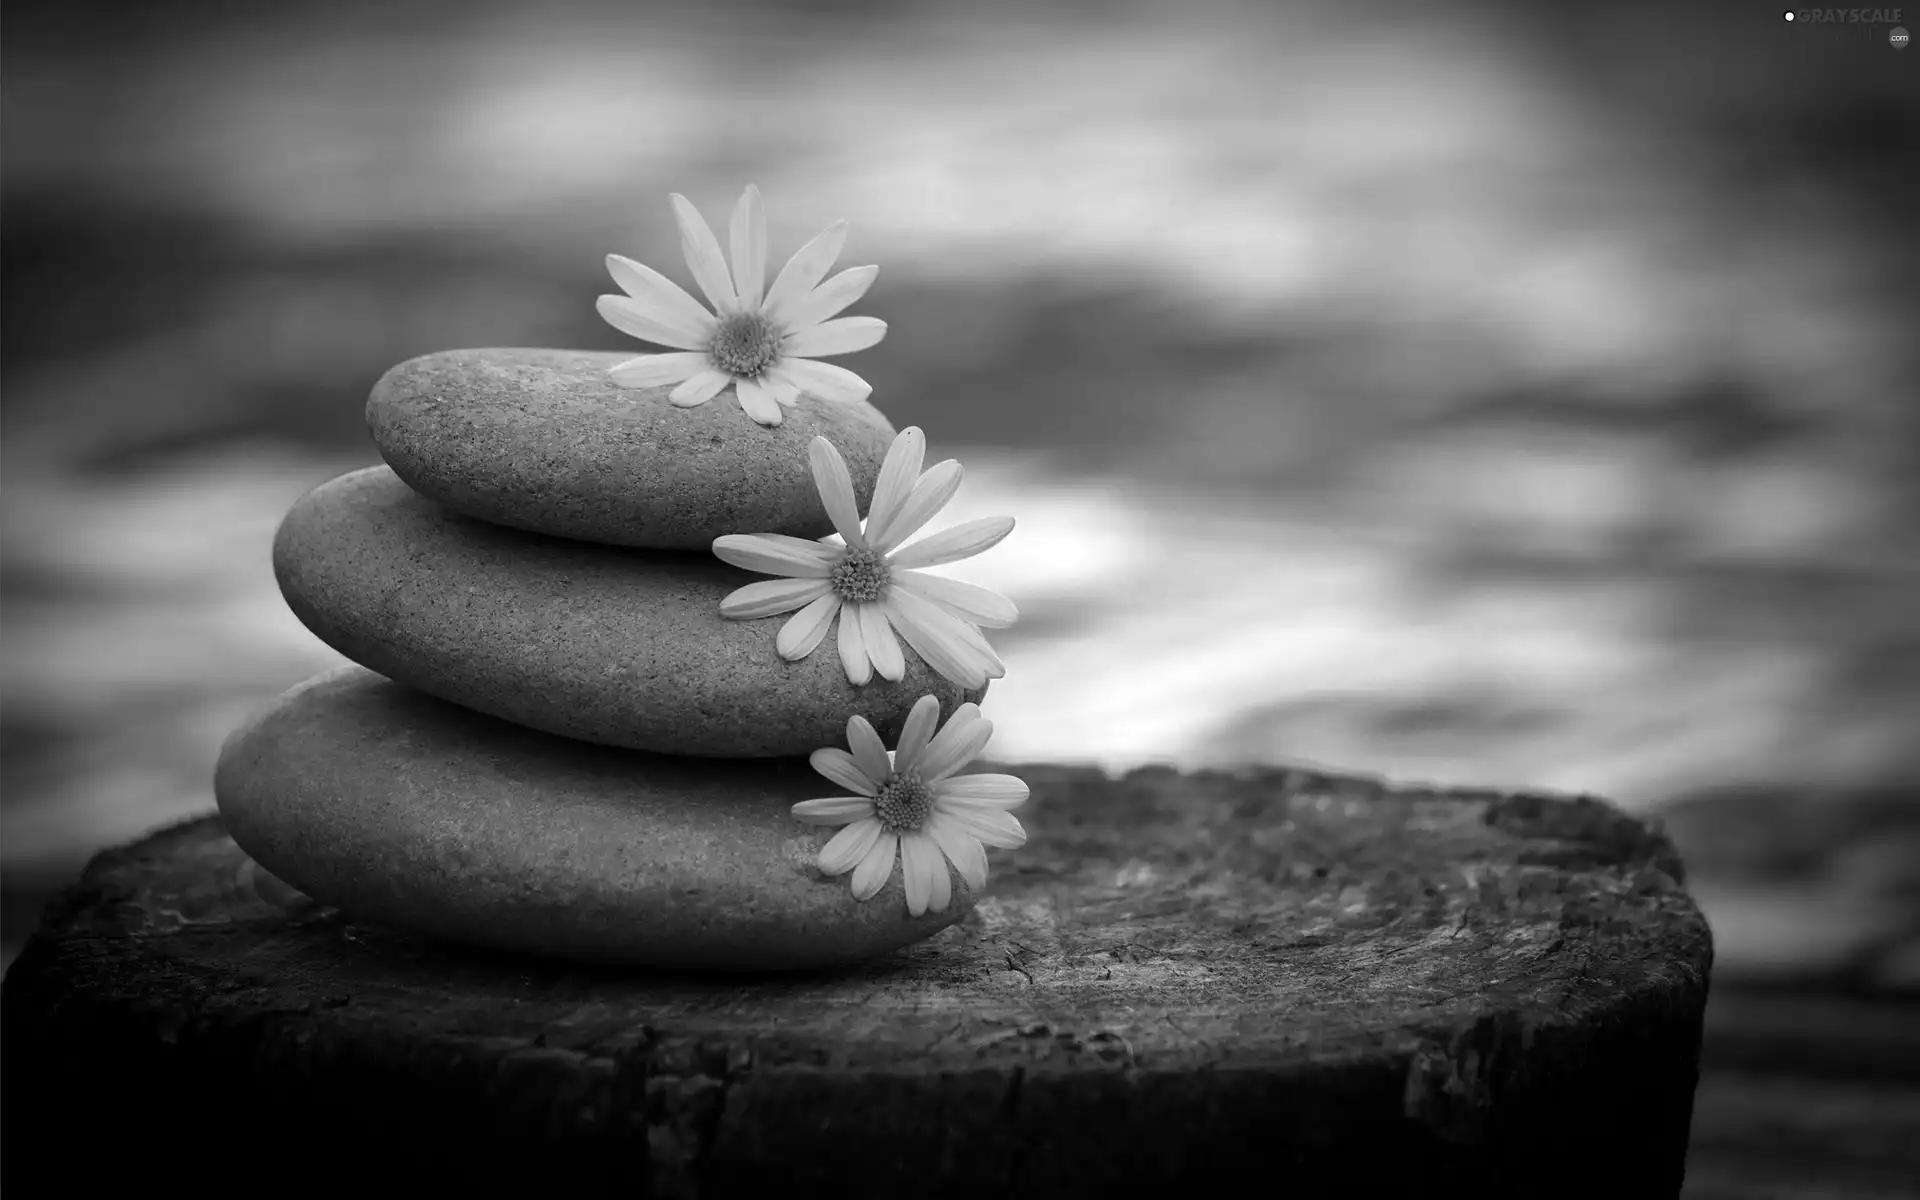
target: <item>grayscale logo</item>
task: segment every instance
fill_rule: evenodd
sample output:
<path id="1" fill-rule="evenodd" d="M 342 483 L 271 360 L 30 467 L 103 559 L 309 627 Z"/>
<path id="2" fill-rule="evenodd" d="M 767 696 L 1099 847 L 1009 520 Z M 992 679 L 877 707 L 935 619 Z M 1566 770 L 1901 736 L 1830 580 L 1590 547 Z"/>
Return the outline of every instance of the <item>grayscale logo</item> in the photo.
<path id="1" fill-rule="evenodd" d="M 1887 24 L 1898 25 L 1903 19 L 1904 13 L 1902 8 L 1805 8 L 1794 10 L 1785 10 L 1783 14 L 1785 21 L 1815 24 Z"/>

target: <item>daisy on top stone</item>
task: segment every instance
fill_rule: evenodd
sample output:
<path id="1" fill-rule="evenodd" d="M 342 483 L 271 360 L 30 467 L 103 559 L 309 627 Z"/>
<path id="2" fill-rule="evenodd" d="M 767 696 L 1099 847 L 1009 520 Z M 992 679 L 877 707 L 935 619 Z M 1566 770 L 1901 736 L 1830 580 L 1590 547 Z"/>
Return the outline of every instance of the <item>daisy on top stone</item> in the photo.
<path id="1" fill-rule="evenodd" d="M 642 388 L 675 384 L 669 401 L 685 408 L 705 403 L 732 385 L 743 410 L 760 425 L 777 426 L 783 421 L 782 406 L 795 404 L 803 392 L 828 401 L 859 402 L 869 395 L 872 387 L 851 371 L 815 359 L 869 348 L 884 338 L 886 323 L 874 317 L 833 317 L 865 294 L 877 274 L 877 266 L 853 267 L 821 283 L 843 249 L 847 222 L 837 221 L 793 255 L 768 289 L 765 284 L 767 264 L 766 222 L 759 191 L 749 184 L 734 209 L 730 228 L 731 272 L 712 230 L 685 196 L 671 195 L 685 259 L 712 312 L 659 272 L 618 254 L 607 256 L 608 271 L 626 296 L 601 295 L 595 307 L 607 322 L 628 335 L 678 351 L 637 357 L 612 367 L 609 374 L 621 387 Z"/>
<path id="2" fill-rule="evenodd" d="M 961 464 L 950 459 L 922 472 L 926 438 L 912 426 L 897 435 L 880 469 L 869 514 L 863 529 L 848 468 L 830 440 L 814 437 L 809 449 L 811 468 L 824 508 L 844 544 L 773 534 L 728 534 L 714 540 L 713 554 L 736 567 L 785 578 L 751 583 L 722 600 L 721 615 L 737 620 L 757 619 L 799 610 L 777 633 L 776 651 L 793 662 L 812 654 L 838 615 L 838 649 L 849 682 L 866 685 L 875 673 L 892 682 L 902 680 L 906 665 L 895 632 L 940 676 L 972 689 L 1005 674 L 1005 667 L 978 628 L 1010 626 L 1019 616 L 1013 602 L 993 591 L 918 570 L 971 557 L 1001 542 L 1014 527 L 1013 517 L 982 518 L 937 532 L 910 546 L 901 546 L 947 504 L 963 480 Z"/>
<path id="3" fill-rule="evenodd" d="M 983 750 L 993 730 L 974 703 L 961 704 L 935 737 L 940 703 L 930 695 L 919 698 L 906 719 L 896 752 L 890 756 L 872 725 L 856 714 L 847 724 L 849 750 L 822 748 L 809 758 L 814 770 L 855 795 L 802 801 L 791 808 L 794 816 L 809 824 L 846 826 L 818 851 L 817 867 L 830 876 L 852 871 L 852 895 L 863 902 L 879 892 L 892 876 L 897 851 L 909 914 L 946 910 L 950 899 L 949 860 L 976 895 L 985 885 L 988 869 L 984 846 L 1017 848 L 1027 841 L 1022 825 L 1008 810 L 1029 799 L 1029 787 L 1018 777 L 1002 774 L 956 774 Z"/>

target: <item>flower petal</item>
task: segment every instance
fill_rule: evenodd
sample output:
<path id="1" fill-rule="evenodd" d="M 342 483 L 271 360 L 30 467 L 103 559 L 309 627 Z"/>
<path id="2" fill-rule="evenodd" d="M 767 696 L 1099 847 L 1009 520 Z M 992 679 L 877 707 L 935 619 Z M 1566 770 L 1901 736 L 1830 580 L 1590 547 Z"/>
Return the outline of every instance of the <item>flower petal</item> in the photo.
<path id="1" fill-rule="evenodd" d="M 866 399 L 872 392 L 871 386 L 857 374 L 832 364 L 804 358 L 788 357 L 775 370 L 783 377 L 804 392 L 833 403 L 856 403 Z"/>
<path id="2" fill-rule="evenodd" d="M 997 544 L 1011 532 L 1015 523 L 1013 517 L 988 517 L 966 522 L 937 532 L 910 546 L 903 547 L 890 553 L 889 564 L 896 569 L 915 569 L 944 564 L 974 556 Z"/>
<path id="3" fill-rule="evenodd" d="M 858 611 L 863 605 L 856 603 L 843 603 L 838 626 L 838 650 L 848 681 L 857 686 L 864 686 L 872 680 L 873 666 L 868 656 Z"/>
<path id="4" fill-rule="evenodd" d="M 788 334 L 782 344 L 782 353 L 807 357 L 822 357 L 855 352 L 878 344 L 886 335 L 887 325 L 882 319 L 868 316 L 854 316 L 834 319 Z"/>
<path id="5" fill-rule="evenodd" d="M 959 619 L 934 606 L 931 612 L 923 615 L 926 623 L 939 624 L 972 653 L 983 665 L 989 679 L 1003 678 L 1007 672 L 1004 663 L 979 628 L 970 623 Z M 910 600 L 918 601 L 919 597 L 906 593 Z"/>
<path id="6" fill-rule="evenodd" d="M 905 667 L 904 656 L 884 612 L 877 603 L 866 603 L 854 606 L 860 623 L 865 652 L 874 669 L 882 678 L 895 682 L 903 680 Z M 843 613 L 842 622 L 847 619 Z"/>
<path id="7" fill-rule="evenodd" d="M 1024 781 L 1014 775 L 991 773 L 951 775 L 931 787 L 933 794 L 941 800 L 1000 808 L 1011 808 L 1023 803 L 1030 797 L 1030 789 Z"/>
<path id="8" fill-rule="evenodd" d="M 922 781 L 929 785 L 941 782 L 977 757 L 991 737 L 993 724 L 982 716 L 978 704 L 968 703 L 959 706 L 919 758 L 918 767 Z"/>
<path id="9" fill-rule="evenodd" d="M 904 724 L 895 755 L 895 771 L 903 773 L 916 767 L 937 725 L 940 707 L 937 697 L 923 694 L 913 705 Z"/>
<path id="10" fill-rule="evenodd" d="M 939 816 L 989 847 L 1011 849 L 1023 846 L 1028 838 L 1018 819 L 1008 812 L 975 807 L 946 805 L 937 810 Z"/>
<path id="11" fill-rule="evenodd" d="M 683 254 L 696 282 L 718 313 L 725 314 L 737 310 L 738 299 L 718 242 L 707 223 L 694 206 L 682 195 L 674 193 L 670 197 L 680 235 Z"/>
<path id="12" fill-rule="evenodd" d="M 988 863 L 984 848 L 978 840 L 936 811 L 930 818 L 925 828 L 926 834 L 933 839 L 943 853 L 955 866 L 970 889 L 977 894 L 984 888 L 988 873 Z"/>
<path id="13" fill-rule="evenodd" d="M 732 257 L 732 276 L 738 301 L 743 310 L 756 310 L 762 299 L 765 282 L 767 245 L 766 222 L 760 193 L 755 185 L 749 184 L 743 192 L 733 212 L 730 230 L 730 246 Z"/>
<path id="14" fill-rule="evenodd" d="M 868 514 L 866 531 L 872 546 L 881 547 L 891 544 L 886 541 L 886 529 L 911 492 L 920 474 L 925 451 L 925 434 L 917 427 L 910 427 L 897 434 L 888 450 L 879 473 Z"/>
<path id="15" fill-rule="evenodd" d="M 775 392 L 776 396 L 784 394 L 792 398 L 780 401 L 790 406 L 798 402 L 799 398 L 806 393 L 796 377 L 786 369 L 788 364 L 780 364 L 766 368 L 760 376 L 763 385 Z"/>
<path id="16" fill-rule="evenodd" d="M 640 314 L 676 333 L 694 339 L 696 346 L 703 346 L 710 338 L 716 323 L 716 317 L 677 284 L 651 267 L 620 255 L 608 255 L 606 261 L 608 270 L 615 283 L 637 303 Z"/>
<path id="17" fill-rule="evenodd" d="M 780 324 L 792 324 L 794 312 L 826 275 L 843 248 L 847 232 L 847 221 L 841 220 L 831 224 L 821 233 L 800 248 L 784 266 L 767 293 L 762 308 L 763 314 Z"/>
<path id="18" fill-rule="evenodd" d="M 815 825 L 844 825 L 873 817 L 875 811 L 872 799 L 856 796 L 837 796 L 798 802 L 791 807 L 792 816 L 805 823 Z"/>
<path id="19" fill-rule="evenodd" d="M 785 622 L 776 637 L 776 652 L 786 661 L 797 661 L 808 657 L 824 638 L 832 619 L 839 610 L 841 603 L 837 595 L 829 593 L 812 601 Z"/>
<path id="20" fill-rule="evenodd" d="M 893 771 L 884 743 L 872 725 L 863 716 L 855 715 L 848 720 L 847 733 L 850 752 L 855 762 L 868 778 L 878 783 L 888 779 Z M 842 622 L 847 619 L 843 610 Z"/>
<path id="21" fill-rule="evenodd" d="M 906 497 L 887 524 L 883 542 L 877 534 L 873 544 L 884 552 L 898 546 L 922 527 L 949 502 L 960 485 L 964 474 L 961 464 L 955 460 L 945 460 L 919 475 Z"/>
<path id="22" fill-rule="evenodd" d="M 870 288 L 878 272 L 878 266 L 870 265 L 850 268 L 841 272 L 812 290 L 806 297 L 786 307 L 784 323 L 790 331 L 798 331 L 818 324 L 840 312 L 861 298 Z"/>
<path id="23" fill-rule="evenodd" d="M 1003 628 L 1011 625 L 1017 620 L 1018 610 L 1009 599 L 986 588 L 941 576 L 912 571 L 896 571 L 892 573 L 892 583 L 932 603 L 960 620 L 989 628 Z"/>
<path id="24" fill-rule="evenodd" d="M 709 365 L 707 355 L 700 352 L 676 352 L 667 354 L 645 355 L 624 361 L 609 369 L 609 375 L 617 385 L 627 388 L 644 388 L 676 384 L 708 369 Z"/>
<path id="25" fill-rule="evenodd" d="M 709 334 L 656 319 L 642 303 L 628 296 L 607 295 L 596 298 L 596 309 L 603 319 L 618 330 L 643 340 L 684 350 L 704 350 L 709 340 Z"/>
<path id="26" fill-rule="evenodd" d="M 854 549 L 866 549 L 868 544 L 861 528 L 856 499 L 849 471 L 838 450 L 824 437 L 816 436 L 809 445 L 809 459 L 817 490 L 827 515 L 848 546 Z"/>
<path id="27" fill-rule="evenodd" d="M 711 551 L 723 561 L 746 570 L 764 574 L 813 579 L 826 579 L 832 568 L 846 552 L 839 548 L 788 535 L 772 534 L 728 534 L 715 538 Z"/>
<path id="28" fill-rule="evenodd" d="M 931 900 L 937 886 L 946 884 L 947 865 L 936 844 L 923 834 L 916 832 L 900 835 L 900 855 L 906 902 L 909 913 L 917 917 L 934 907 Z M 944 897 L 937 909 L 945 909 Z"/>
<path id="29" fill-rule="evenodd" d="M 892 874 L 899 838 L 892 832 L 884 830 L 854 871 L 851 883 L 851 890 L 855 900 L 864 901 L 876 894 L 885 886 Z"/>
<path id="30" fill-rule="evenodd" d="M 827 581 L 817 578 L 782 578 L 755 582 L 737 589 L 722 600 L 720 610 L 723 617 L 736 620 L 760 619 L 796 610 L 827 594 L 830 589 Z"/>
<path id="31" fill-rule="evenodd" d="M 915 851 L 926 858 L 932 885 L 928 905 L 929 910 L 938 912 L 946 910 L 951 899 L 952 881 L 948 858 L 943 847 L 925 826 L 918 833 L 902 836 L 903 847 L 910 841 L 919 848 Z"/>
<path id="32" fill-rule="evenodd" d="M 809 762 L 816 771 L 833 782 L 859 795 L 870 799 L 876 795 L 883 780 L 869 777 L 860 767 L 857 761 L 848 751 L 833 746 L 814 750 L 809 757 Z"/>
<path id="33" fill-rule="evenodd" d="M 762 388 L 782 407 L 791 407 L 798 403 L 801 394 L 798 386 L 771 370 L 762 373 L 758 380 Z"/>
<path id="34" fill-rule="evenodd" d="M 855 868 L 871 850 L 885 829 L 878 820 L 869 816 L 849 824 L 837 833 L 817 852 L 816 865 L 826 875 L 839 875 Z"/>
<path id="35" fill-rule="evenodd" d="M 757 381 L 744 378 L 735 378 L 735 388 L 741 407 L 751 419 L 762 426 L 771 427 L 780 425 L 784 418 L 783 411 L 775 399 Z"/>
<path id="36" fill-rule="evenodd" d="M 927 905 L 929 911 L 940 912 L 946 911 L 951 901 L 952 880 L 950 868 L 943 852 L 924 830 L 916 839 L 919 844 L 927 847 L 930 863 L 932 886 Z"/>
<path id="37" fill-rule="evenodd" d="M 706 402 L 721 392 L 733 381 L 733 377 L 725 372 L 710 368 L 689 378 L 674 388 L 668 398 L 672 404 L 682 407 L 694 407 Z"/>
<path id="38" fill-rule="evenodd" d="M 968 688 L 978 688 L 986 682 L 988 665 L 948 632 L 929 626 L 920 619 L 924 611 L 939 612 L 929 604 L 899 589 L 889 589 L 889 594 L 880 603 L 895 631 L 933 670 L 944 678 Z M 910 611 L 902 605 L 903 601 L 920 604 L 920 610 Z"/>
<path id="39" fill-rule="evenodd" d="M 983 678 L 996 679 L 1005 676 L 1005 665 L 977 628 L 955 617 L 906 589 L 890 588 L 887 600 L 893 611 L 904 618 L 914 631 L 947 646 L 971 671 L 976 668 Z"/>

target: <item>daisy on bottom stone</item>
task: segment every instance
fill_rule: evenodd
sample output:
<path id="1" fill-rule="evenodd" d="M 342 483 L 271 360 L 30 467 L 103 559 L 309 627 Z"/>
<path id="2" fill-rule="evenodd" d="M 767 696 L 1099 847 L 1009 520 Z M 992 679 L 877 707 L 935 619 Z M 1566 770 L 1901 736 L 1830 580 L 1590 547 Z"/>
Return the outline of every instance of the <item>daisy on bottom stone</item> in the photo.
<path id="1" fill-rule="evenodd" d="M 911 709 L 892 757 L 869 722 L 857 715 L 848 719 L 848 749 L 817 749 L 809 759 L 817 772 L 856 795 L 803 801 L 792 806 L 794 816 L 809 824 L 846 826 L 820 849 L 816 863 L 823 873 L 836 876 L 851 871 L 853 897 L 863 902 L 879 892 L 892 876 L 897 852 L 909 914 L 946 911 L 950 898 L 949 861 L 976 895 L 984 888 L 988 870 L 985 847 L 1017 848 L 1026 842 L 1025 830 L 1009 810 L 1029 798 L 1029 788 L 1020 778 L 1003 774 L 955 774 L 981 753 L 993 730 L 974 703 L 962 704 L 935 737 L 940 703 L 930 695 L 921 697 Z"/>
<path id="2" fill-rule="evenodd" d="M 1018 614 L 1013 602 L 993 591 L 918 570 L 971 557 L 1002 541 L 1015 525 L 1012 517 L 981 518 L 935 533 L 908 547 L 900 545 L 947 505 L 963 479 L 960 463 L 950 459 L 922 472 L 926 441 L 921 430 L 911 426 L 896 437 L 880 469 L 868 518 L 862 528 L 848 466 L 826 438 L 815 437 L 808 452 L 821 502 L 845 545 L 773 534 L 723 535 L 713 542 L 714 555 L 745 570 L 787 577 L 750 584 L 727 595 L 720 606 L 723 617 L 747 621 L 799 610 L 778 632 L 775 649 L 782 658 L 795 662 L 813 653 L 838 615 L 838 649 L 849 682 L 866 685 L 875 673 L 896 683 L 904 677 L 905 663 L 895 632 L 940 676 L 971 689 L 1004 675 L 1005 667 L 978 628 L 1011 626 Z"/>
<path id="3" fill-rule="evenodd" d="M 859 402 L 869 395 L 872 387 L 852 371 L 814 359 L 866 349 L 884 338 L 886 323 L 870 316 L 830 319 L 864 295 L 878 271 L 874 265 L 851 268 L 822 283 L 845 243 L 846 221 L 836 222 L 794 254 L 768 289 L 765 285 L 767 246 L 765 217 L 758 188 L 748 185 L 735 207 L 730 228 L 731 273 L 714 233 L 689 201 L 677 193 L 671 197 L 684 255 L 695 280 L 713 307 L 711 314 L 688 293 L 656 271 L 621 255 L 608 255 L 607 269 L 626 296 L 601 295 L 596 306 L 602 318 L 621 331 L 679 352 L 639 356 L 613 366 L 608 374 L 623 388 L 675 385 L 668 398 L 675 406 L 696 407 L 732 386 L 745 413 L 762 426 L 778 426 L 783 420 L 782 408 L 807 393 L 828 401 Z"/>

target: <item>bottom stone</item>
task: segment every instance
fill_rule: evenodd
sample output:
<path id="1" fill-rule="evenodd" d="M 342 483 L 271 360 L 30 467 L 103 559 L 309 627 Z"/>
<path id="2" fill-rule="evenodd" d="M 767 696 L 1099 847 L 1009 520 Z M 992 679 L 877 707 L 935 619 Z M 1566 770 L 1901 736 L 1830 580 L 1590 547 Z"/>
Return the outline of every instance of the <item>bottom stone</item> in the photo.
<path id="1" fill-rule="evenodd" d="M 823 876 L 813 864 L 818 849 L 834 831 L 802 825 L 788 811 L 794 801 L 840 792 L 800 759 L 718 760 L 674 758 L 592 746 L 516 727 L 408 689 L 353 666 L 324 675 L 293 689 L 227 740 L 216 774 L 216 800 L 233 839 L 264 868 L 314 898 L 360 917 L 487 947 L 623 964 L 753 970 L 817 967 L 866 959 L 920 940 L 962 918 L 975 899 L 955 872 L 947 911 L 909 917 L 898 869 L 885 889 L 865 903 L 853 899 L 847 878 Z"/>

